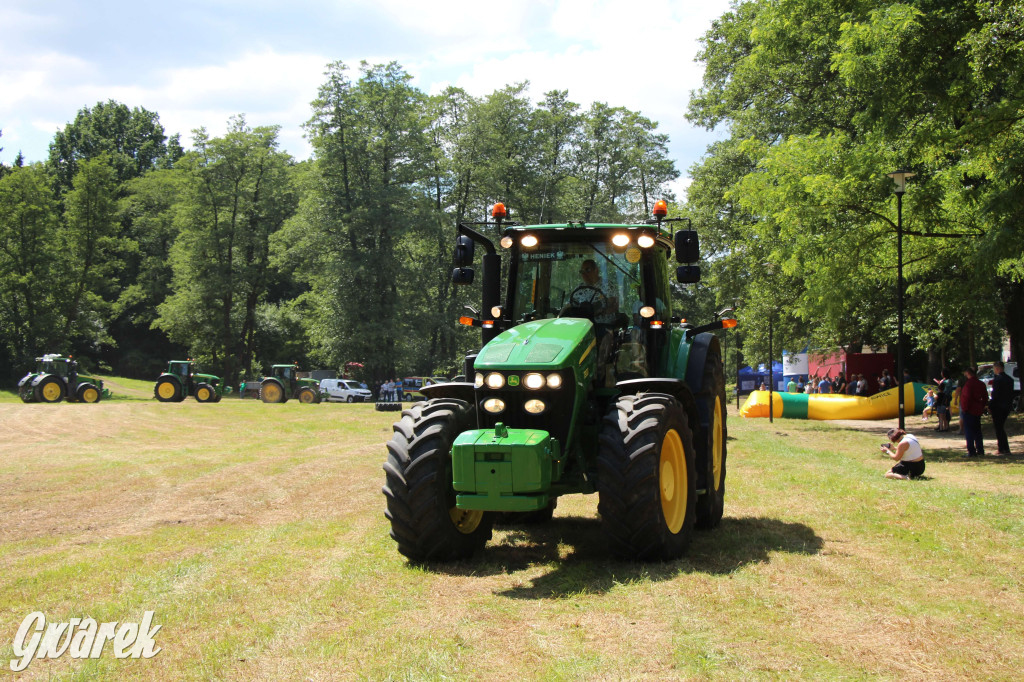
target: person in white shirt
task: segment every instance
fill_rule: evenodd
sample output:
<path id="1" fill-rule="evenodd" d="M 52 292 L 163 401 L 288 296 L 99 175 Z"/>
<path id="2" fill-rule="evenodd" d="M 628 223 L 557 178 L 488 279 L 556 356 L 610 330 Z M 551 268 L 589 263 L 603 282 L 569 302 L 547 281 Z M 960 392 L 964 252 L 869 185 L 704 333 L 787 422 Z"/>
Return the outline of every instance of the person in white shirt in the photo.
<path id="1" fill-rule="evenodd" d="M 905 480 L 918 478 L 925 472 L 925 463 L 921 446 L 916 437 L 898 428 L 893 428 L 886 433 L 891 444 L 895 444 L 895 449 L 889 444 L 880 445 L 882 452 L 897 462 L 885 475 L 886 478 Z"/>

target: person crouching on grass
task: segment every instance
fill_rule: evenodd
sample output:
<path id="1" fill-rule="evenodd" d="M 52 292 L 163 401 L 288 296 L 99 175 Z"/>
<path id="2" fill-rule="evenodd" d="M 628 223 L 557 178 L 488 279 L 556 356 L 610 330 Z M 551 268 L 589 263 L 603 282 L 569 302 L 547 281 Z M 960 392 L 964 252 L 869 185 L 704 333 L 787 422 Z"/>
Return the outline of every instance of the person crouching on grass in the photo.
<path id="1" fill-rule="evenodd" d="M 898 428 L 893 428 L 886 433 L 891 444 L 896 444 L 895 450 L 888 444 L 880 445 L 881 451 L 897 462 L 885 475 L 886 478 L 905 480 L 918 478 L 925 472 L 925 464 L 922 449 L 916 437 Z"/>

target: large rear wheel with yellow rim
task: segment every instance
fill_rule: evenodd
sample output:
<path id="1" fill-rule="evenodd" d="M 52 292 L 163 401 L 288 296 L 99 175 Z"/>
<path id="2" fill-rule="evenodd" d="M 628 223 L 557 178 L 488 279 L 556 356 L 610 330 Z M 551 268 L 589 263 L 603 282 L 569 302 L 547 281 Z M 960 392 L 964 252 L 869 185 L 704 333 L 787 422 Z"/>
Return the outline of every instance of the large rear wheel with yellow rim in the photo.
<path id="1" fill-rule="evenodd" d="M 645 560 L 665 560 L 678 558 L 685 552 L 691 539 L 695 522 L 696 485 L 695 456 L 690 425 L 683 405 L 673 396 L 656 393 L 622 396 L 604 418 L 598 454 L 598 473 L 599 513 L 612 552 L 623 558 Z"/>
<path id="2" fill-rule="evenodd" d="M 154 395 L 157 400 L 161 402 L 178 402 L 184 397 L 179 382 L 171 377 L 167 376 L 159 379 L 154 388 Z"/>
<path id="3" fill-rule="evenodd" d="M 35 395 L 38 401 L 50 403 L 60 402 L 64 397 L 64 386 L 62 380 L 55 376 L 51 375 L 41 380 L 35 389 Z"/>
<path id="4" fill-rule="evenodd" d="M 712 350 L 707 356 L 700 390 L 696 397 L 701 427 L 695 439 L 698 471 L 702 474 L 699 485 L 705 492 L 697 499 L 696 526 L 700 529 L 709 529 L 718 526 L 723 516 L 724 508 L 727 450 L 727 433 L 724 374 L 720 355 Z"/>

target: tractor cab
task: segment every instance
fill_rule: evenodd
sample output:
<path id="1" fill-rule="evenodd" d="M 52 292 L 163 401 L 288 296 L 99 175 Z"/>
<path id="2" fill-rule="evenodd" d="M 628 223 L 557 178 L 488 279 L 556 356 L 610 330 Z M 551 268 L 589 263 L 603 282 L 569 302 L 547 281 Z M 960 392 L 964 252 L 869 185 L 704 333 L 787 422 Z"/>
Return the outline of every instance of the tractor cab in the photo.
<path id="1" fill-rule="evenodd" d="M 272 376 L 273 376 L 281 380 L 287 386 L 294 388 L 294 384 L 296 380 L 297 365 L 274 365 L 272 368 Z"/>

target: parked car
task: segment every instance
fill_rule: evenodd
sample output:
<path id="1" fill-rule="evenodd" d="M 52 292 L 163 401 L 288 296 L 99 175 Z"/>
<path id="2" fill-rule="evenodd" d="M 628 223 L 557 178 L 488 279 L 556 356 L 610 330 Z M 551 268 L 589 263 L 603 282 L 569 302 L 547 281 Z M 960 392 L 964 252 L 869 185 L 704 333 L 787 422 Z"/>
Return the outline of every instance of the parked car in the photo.
<path id="1" fill-rule="evenodd" d="M 441 377 L 405 377 L 402 382 L 402 399 L 415 401 L 424 400 L 425 398 L 420 389 L 426 386 L 439 383 L 447 383 L 448 379 Z"/>
<path id="2" fill-rule="evenodd" d="M 1021 383 L 1018 363 L 1014 362 L 1004 362 L 1004 372 L 1013 379 L 1013 397 L 1012 410 L 1016 411 L 1018 407 L 1021 389 Z M 992 389 L 992 381 L 994 377 L 994 372 L 991 364 L 983 364 L 979 366 L 978 377 L 987 387 L 990 397 Z"/>
<path id="3" fill-rule="evenodd" d="M 340 402 L 368 402 L 372 400 L 372 393 L 353 380 L 343 379 L 323 379 L 320 383 L 320 391 L 326 395 L 326 400 Z"/>

